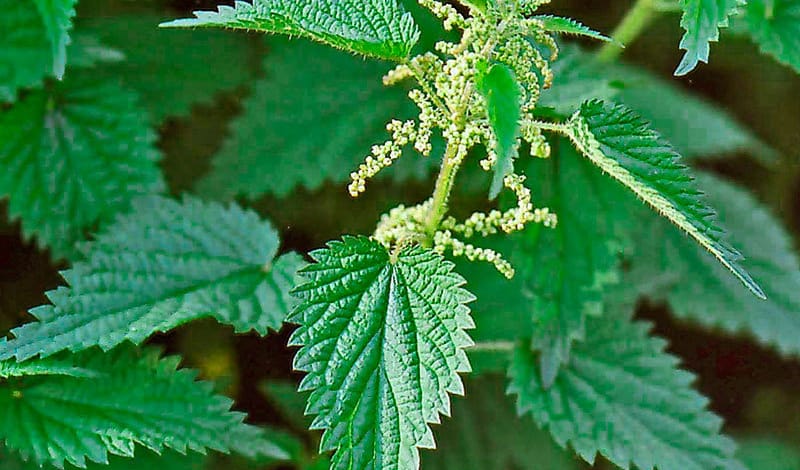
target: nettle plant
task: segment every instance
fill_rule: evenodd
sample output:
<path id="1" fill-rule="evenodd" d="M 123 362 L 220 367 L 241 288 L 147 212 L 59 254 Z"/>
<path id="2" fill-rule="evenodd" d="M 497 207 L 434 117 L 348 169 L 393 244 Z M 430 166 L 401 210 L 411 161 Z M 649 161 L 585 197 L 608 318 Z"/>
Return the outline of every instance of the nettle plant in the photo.
<path id="1" fill-rule="evenodd" d="M 600 454 L 620 468 L 674 470 L 743 468 L 706 399 L 692 389 L 693 378 L 633 314 L 635 300 L 644 295 L 670 304 L 675 315 L 730 332 L 744 332 L 790 356 L 800 352 L 800 271 L 787 234 L 767 211 L 740 188 L 701 171 L 695 178 L 678 153 L 691 158 L 743 150 L 769 160 L 772 152 L 718 109 L 641 70 L 614 62 L 624 46 L 635 39 L 658 12 L 682 11 L 685 56 L 675 74 L 686 74 L 708 58 L 709 46 L 729 20 L 784 63 L 800 70 L 798 3 L 788 0 L 637 2 L 611 39 L 571 19 L 540 13 L 547 0 L 398 1 L 394 0 L 254 0 L 160 25 L 171 28 L 221 27 L 312 38 L 293 47 L 273 38 L 267 76 L 259 81 L 210 172 L 196 187 L 201 196 L 166 197 L 150 122 L 187 111 L 192 97 L 213 92 L 213 85 L 172 83 L 167 72 L 151 83 L 130 57 L 103 43 L 138 41 L 115 27 L 90 26 L 70 37 L 75 1 L 2 1 L 0 112 L 0 193 L 9 196 L 9 217 L 21 220 L 23 233 L 72 265 L 62 274 L 68 285 L 47 293 L 50 303 L 30 311 L 36 320 L 18 327 L 0 346 L 0 435 L 7 450 L 35 464 L 84 466 L 89 461 L 107 464 L 109 454 L 133 458 L 136 445 L 155 450 L 236 452 L 264 465 L 276 462 L 304 468 L 420 468 L 420 449 L 447 448 L 449 454 L 423 453 L 426 468 L 575 468 L 576 462 L 540 450 L 534 423 L 589 464 Z M 293 366 L 304 374 L 298 391 L 273 389 L 286 408 L 306 396 L 309 429 L 324 431 L 304 440 L 289 433 L 245 424 L 228 399 L 152 347 L 141 346 L 149 337 L 202 317 L 263 335 L 287 322 L 296 326 L 288 345 L 298 347 Z M 382 171 L 400 182 L 427 174 L 439 167 L 431 197 L 395 207 L 380 218 L 372 235 L 346 236 L 307 256 L 280 250 L 277 230 L 253 211 L 213 201 L 242 195 L 252 200 L 266 193 L 283 198 L 299 185 L 313 190 L 326 181 L 344 181 L 351 196 L 359 197 Z M 244 83 L 234 61 L 208 67 L 224 88 Z M 490 376 L 505 372 L 516 413 L 505 406 L 496 379 L 462 382 L 463 374 Z M 559 36 L 582 36 L 606 42 L 596 55 L 562 42 Z M 479 210 L 455 210 L 453 201 L 462 193 L 481 193 Z M 219 35 L 219 48 L 198 48 L 212 62 L 238 50 Z M 105 80 L 102 72 L 124 66 L 132 60 L 122 87 Z M 430 425 L 453 413 L 455 423 L 435 438 Z M 136 89 L 155 105 L 146 118 L 137 106 Z M 711 207 L 732 230 L 730 244 Z M 362 156 L 381 131 L 389 137 Z M 82 241 L 88 228 L 98 230 L 90 242 Z M 451 394 L 467 395 L 451 409 Z M 754 257 L 746 263 L 733 244 Z M 304 447 L 319 438 L 319 452 Z"/>

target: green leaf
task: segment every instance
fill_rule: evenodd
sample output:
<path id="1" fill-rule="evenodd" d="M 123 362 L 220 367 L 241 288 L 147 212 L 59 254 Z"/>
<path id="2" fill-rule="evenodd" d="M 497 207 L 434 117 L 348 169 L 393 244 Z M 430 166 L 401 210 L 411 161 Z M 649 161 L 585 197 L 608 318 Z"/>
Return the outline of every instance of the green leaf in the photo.
<path id="1" fill-rule="evenodd" d="M 762 52 L 770 55 L 780 62 L 800 73 L 800 1 L 794 0 L 749 0 L 745 8 L 745 13 L 741 21 L 752 38 L 760 47 Z"/>
<path id="2" fill-rule="evenodd" d="M 85 19 L 79 23 L 79 30 L 95 37 L 105 44 L 122 52 L 125 60 L 105 67 L 94 69 L 93 73 L 110 80 L 122 80 L 125 85 L 137 91 L 142 98 L 142 102 L 158 123 L 168 117 L 187 115 L 195 104 L 212 102 L 216 93 L 247 85 L 255 78 L 260 60 L 260 43 L 252 41 L 246 34 L 223 31 L 169 31 L 155 27 L 165 18 L 151 13 Z"/>
<path id="3" fill-rule="evenodd" d="M 259 387 L 269 401 L 278 411 L 282 418 L 286 420 L 290 425 L 300 430 L 307 429 L 311 424 L 311 418 L 303 413 L 309 394 L 299 393 L 295 384 L 289 381 L 275 380 L 270 380 Z"/>
<path id="4" fill-rule="evenodd" d="M 39 307 L 30 311 L 38 320 L 13 330 L 16 339 L 0 346 L 0 357 L 24 359 L 37 355 L 44 357 L 66 349 L 77 351 L 96 345 L 108 350 L 126 340 L 139 344 L 156 332 L 165 332 L 194 319 L 211 317 L 242 332 L 253 330 L 265 335 L 269 328 L 278 329 L 293 303 L 288 293 L 294 282 L 294 274 L 303 261 L 297 254 L 291 253 L 276 258 L 279 238 L 272 226 L 253 213 L 231 205 L 208 204 L 186 197 L 182 203 L 159 197 L 137 199 L 131 213 L 119 219 L 86 248 L 87 258 L 61 274 L 70 286 L 51 291 L 47 295 L 52 304 Z"/>
<path id="5" fill-rule="evenodd" d="M 627 187 L 664 217 L 668 219 L 712 254 L 758 297 L 765 300 L 764 292 L 739 263 L 742 258 L 738 252 L 724 242 L 722 232 L 713 221 L 713 211 L 708 207 L 695 187 L 692 176 L 680 160 L 680 156 L 654 131 L 650 129 L 645 121 L 623 106 L 607 104 L 599 101 L 592 101 L 584 104 L 579 112 L 571 119 L 568 133 L 570 138 L 582 153 L 604 172 Z"/>
<path id="6" fill-rule="evenodd" d="M 513 72 L 509 67 L 503 64 L 498 63 L 492 65 L 483 73 L 478 76 L 476 87 L 486 101 L 489 122 L 495 135 L 496 143 L 494 150 L 497 156 L 490 192 L 490 198 L 495 199 L 502 189 L 504 177 L 514 172 L 514 159 L 517 149 L 517 141 L 520 130 L 521 106 L 521 91 Z"/>
<path id="7" fill-rule="evenodd" d="M 626 85 L 620 88 L 616 99 L 633 110 L 645 119 L 685 158 L 702 157 L 715 157 L 727 155 L 740 151 L 745 151 L 768 163 L 776 160 L 777 156 L 775 151 L 769 147 L 716 104 L 710 102 L 699 96 L 691 94 L 676 86 L 675 81 L 664 80 L 644 70 L 630 66 L 617 66 L 610 70 L 611 75 L 622 81 Z"/>
<path id="8" fill-rule="evenodd" d="M 598 66 L 590 54 L 577 47 L 561 47 L 558 60 L 551 65 L 555 76 L 553 87 L 542 91 L 539 106 L 553 108 L 560 116 L 570 116 L 587 100 L 597 99 L 621 102 L 644 118 L 685 158 L 696 158 L 722 157 L 739 152 L 747 152 L 767 164 L 777 159 L 776 153 L 718 105 L 682 89 L 675 80 L 666 80 L 638 67 L 619 64 L 611 66 L 604 64 Z"/>
<path id="9" fill-rule="evenodd" d="M 743 468 L 733 459 L 734 443 L 720 434 L 721 420 L 706 409 L 708 401 L 692 389 L 693 374 L 677 369 L 678 359 L 663 352 L 666 344 L 662 339 L 648 337 L 649 325 L 642 323 L 633 323 L 626 316 L 616 313 L 589 320 L 586 341 L 575 346 L 568 367 L 564 368 L 552 387 L 543 387 L 534 357 L 525 345 L 519 346 L 509 372 L 511 379 L 509 392 L 518 395 L 518 410 L 520 414 L 530 413 L 539 426 L 547 428 L 561 446 L 571 445 L 584 460 L 592 464 L 598 452 L 624 470 L 634 467 L 641 470 L 706 470 Z"/>
<path id="10" fill-rule="evenodd" d="M 605 42 L 617 42 L 612 39 L 592 29 L 573 19 L 550 15 L 533 16 L 533 19 L 540 21 L 546 31 L 558 34 L 574 36 L 583 36 L 598 40 Z"/>
<path id="11" fill-rule="evenodd" d="M 35 86 L 51 73 L 53 62 L 52 50 L 45 27 L 44 21 L 37 8 L 31 2 L 15 0 L 0 0 L 0 31 L 4 32 L 0 36 L 0 102 L 7 102 L 14 101 L 18 90 Z"/>
<path id="12" fill-rule="evenodd" d="M 196 18 L 177 20 L 160 25 L 164 27 L 218 27 L 256 31 L 306 37 L 343 50 L 378 58 L 400 60 L 407 57 L 419 38 L 419 31 L 411 15 L 405 11 L 397 0 L 253 0 L 252 4 L 241 1 L 236 2 L 235 7 L 219 6 L 217 12 L 195 12 Z"/>
<path id="13" fill-rule="evenodd" d="M 53 62 L 52 69 L 55 76 L 59 79 L 63 78 L 67 61 L 67 47 L 70 42 L 69 32 L 72 27 L 72 19 L 75 15 L 75 5 L 78 0 L 33 0 L 42 17 L 51 47 Z"/>
<path id="14" fill-rule="evenodd" d="M 643 228 L 639 237 L 639 255 L 631 260 L 630 282 L 640 278 L 654 281 L 650 285 L 632 284 L 650 297 L 668 301 L 675 315 L 733 333 L 750 332 L 759 342 L 775 347 L 783 354 L 800 356 L 800 262 L 789 234 L 769 211 L 743 190 L 709 175 L 699 174 L 698 181 L 707 192 L 709 200 L 719 211 L 719 218 L 731 231 L 731 241 L 753 254 L 742 264 L 760 279 L 768 296 L 766 301 L 758 300 L 741 289 L 722 267 L 710 261 L 697 246 L 687 241 L 681 233 L 669 225 L 642 218 L 636 225 Z"/>
<path id="15" fill-rule="evenodd" d="M 738 6 L 745 3 L 741 0 L 679 0 L 683 11 L 681 23 L 685 33 L 680 43 L 680 48 L 686 51 L 682 60 L 675 71 L 676 76 L 686 75 L 693 70 L 699 62 L 708 63 L 710 48 L 710 42 L 717 42 L 719 38 L 719 28 L 728 26 L 729 18 L 734 12 Z"/>
<path id="16" fill-rule="evenodd" d="M 572 45 L 567 44 L 562 46 L 557 60 L 552 63 L 554 82 L 551 88 L 541 90 L 541 96 L 536 108 L 552 108 L 559 116 L 571 116 L 586 100 L 597 99 L 612 100 L 620 91 L 622 82 L 615 77 L 608 73 L 608 67 L 599 68 L 590 54 Z"/>
<path id="17" fill-rule="evenodd" d="M 535 181 L 533 197 L 539 207 L 546 207 L 558 214 L 558 224 L 555 229 L 533 224 L 520 234 L 508 237 L 509 248 L 498 246 L 499 252 L 510 253 L 510 259 L 517 272 L 512 284 L 496 282 L 494 287 L 482 280 L 474 283 L 478 300 L 476 313 L 511 311 L 527 320 L 529 328 L 516 331 L 516 335 L 505 339 L 515 342 L 522 337 L 532 337 L 531 347 L 540 352 L 542 379 L 545 384 L 552 384 L 561 365 L 568 361 L 573 341 L 584 339 L 586 316 L 598 316 L 603 313 L 602 294 L 605 287 L 618 281 L 619 256 L 627 244 L 620 227 L 625 219 L 625 201 L 633 202 L 633 198 L 617 185 L 600 174 L 565 142 L 561 141 L 550 160 L 532 160 L 523 171 L 530 181 Z M 483 339 L 483 324 L 479 322 L 476 337 Z M 495 295 L 500 291 L 520 294 Z"/>
<path id="18" fill-rule="evenodd" d="M 306 41 L 287 42 L 282 40 L 272 42 L 273 46 L 265 62 L 265 79 L 256 82 L 252 96 L 245 103 L 244 114 L 233 122 L 232 134 L 212 163 L 213 169 L 198 185 L 198 192 L 219 199 L 230 199 L 240 194 L 252 200 L 266 193 L 284 197 L 299 186 L 314 190 L 327 181 L 344 182 L 369 152 L 370 146 L 389 139 L 384 125 L 393 118 L 401 119 L 415 115 L 416 107 L 401 87 L 385 88 L 380 79 L 387 70 L 384 64 L 374 61 L 367 61 Z M 399 180 L 425 177 L 438 162 L 433 158 L 424 158 L 409 152 L 386 172 Z"/>
<path id="19" fill-rule="evenodd" d="M 467 382 L 467 399 L 456 400 L 453 405 L 454 420 L 445 423 L 436 434 L 438 444 L 436 452 L 423 453 L 422 468 L 430 470 L 477 470 L 500 469 L 535 470 L 578 470 L 578 462 L 563 450 L 558 448 L 547 434 L 539 429 L 528 417 L 518 417 L 510 400 L 505 396 L 503 381 L 493 377 Z"/>
<path id="20" fill-rule="evenodd" d="M 776 439 L 762 437 L 758 438 L 748 438 L 739 440 L 740 444 L 737 455 L 749 470 L 800 470 L 800 450 L 796 447 Z"/>
<path id="21" fill-rule="evenodd" d="M 85 231 L 112 219 L 114 215 L 129 208 L 131 200 L 137 196 L 162 191 L 163 185 L 156 163 L 161 157 L 154 146 L 155 136 L 147 126 L 132 94 L 113 85 L 90 77 L 90 73 L 74 71 L 67 80 L 41 91 L 31 92 L 13 106 L 0 111 L 0 198 L 9 197 L 9 214 L 11 219 L 22 218 L 22 232 L 27 239 L 35 235 L 40 245 L 51 248 L 54 258 L 74 257 L 75 243 L 83 239 Z"/>
<path id="22" fill-rule="evenodd" d="M 440 414 L 450 414 L 449 393 L 462 394 L 464 390 L 458 373 L 471 370 L 464 349 L 472 344 L 465 330 L 473 326 L 466 304 L 475 298 L 462 287 L 464 280 L 452 271 L 453 265 L 431 251 L 412 246 L 391 257 L 382 245 L 363 237 L 346 237 L 310 254 L 317 261 L 302 271 L 308 282 L 294 290 L 302 302 L 292 313 L 290 321 L 300 324 L 290 340 L 291 346 L 302 346 L 294 361 L 295 369 L 307 372 L 300 386 L 301 391 L 312 390 L 306 413 L 317 415 L 311 429 L 326 429 L 321 442 L 321 452 L 337 449 L 331 468 L 382 468 L 417 469 L 419 464 L 418 448 L 433 448 L 435 444 L 428 423 L 439 423 Z"/>
<path id="23" fill-rule="evenodd" d="M 108 464 L 101 464 L 87 463 L 86 468 L 90 470 L 137 470 L 158 468 L 160 470 L 203 470 L 209 467 L 208 463 L 210 459 L 206 456 L 196 453 L 184 455 L 172 450 L 165 451 L 160 455 L 148 449 L 138 449 L 135 458 L 112 456 L 108 459 Z M 42 470 L 42 467 L 33 462 L 26 462 L 16 455 L 0 450 L 0 470 Z"/>
<path id="24" fill-rule="evenodd" d="M 207 449 L 225 452 L 242 447 L 242 441 L 262 450 L 265 446 L 258 443 L 265 439 L 259 429 L 243 424 L 243 414 L 230 412 L 231 400 L 213 394 L 212 384 L 196 382 L 196 372 L 177 369 L 179 358 L 160 359 L 157 351 L 150 350 L 140 353 L 128 346 L 105 354 L 91 351 L 75 356 L 75 365 L 97 372 L 98 377 L 43 376 L 0 382 L 0 408 L 4 409 L 0 421 L 0 437 L 7 447 L 40 464 L 47 463 L 61 467 L 65 461 L 82 468 L 87 460 L 105 464 L 109 454 L 133 457 L 135 443 L 158 452 L 167 447 L 184 453 L 188 450 L 203 452 Z M 277 459 L 287 457 L 281 448 L 273 445 L 270 449 Z"/>

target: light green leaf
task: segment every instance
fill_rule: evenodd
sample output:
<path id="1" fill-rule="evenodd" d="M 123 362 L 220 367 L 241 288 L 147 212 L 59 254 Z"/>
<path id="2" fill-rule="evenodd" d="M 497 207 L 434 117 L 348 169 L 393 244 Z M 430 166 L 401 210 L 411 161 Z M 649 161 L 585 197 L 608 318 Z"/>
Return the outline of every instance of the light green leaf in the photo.
<path id="1" fill-rule="evenodd" d="M 66 349 L 77 351 L 96 345 L 108 350 L 126 340 L 139 344 L 156 332 L 166 332 L 184 323 L 203 317 L 211 317 L 242 332 L 254 330 L 261 334 L 279 327 L 294 302 L 288 293 L 302 259 L 293 252 L 276 258 L 279 237 L 272 226 L 253 213 L 232 205 L 206 204 L 187 196 L 182 203 L 159 197 L 137 199 L 131 213 L 119 219 L 86 247 L 87 257 L 62 274 L 69 285 L 47 293 L 52 304 L 39 307 L 30 311 L 38 320 L 13 330 L 16 339 L 0 346 L 0 358 L 16 357 L 21 360 L 37 355 L 44 357 Z"/>
<path id="2" fill-rule="evenodd" d="M 110 454 L 132 457 L 136 443 L 158 452 L 167 447 L 184 453 L 188 450 L 203 452 L 207 449 L 227 452 L 233 449 L 244 450 L 243 442 L 262 451 L 265 446 L 258 443 L 265 439 L 261 431 L 242 423 L 244 415 L 230 411 L 231 400 L 213 394 L 212 384 L 196 382 L 196 372 L 177 369 L 179 358 L 160 359 L 157 351 L 150 350 L 140 353 L 127 346 L 105 354 L 91 351 L 75 356 L 75 365 L 97 372 L 98 377 L 43 376 L 0 382 L 0 437 L 7 447 L 40 464 L 47 463 L 61 467 L 65 461 L 80 468 L 88 460 L 105 464 Z M 274 445 L 269 448 L 276 458 L 286 458 L 285 451 Z"/>
<path id="3" fill-rule="evenodd" d="M 559 34 L 573 36 L 583 36 L 606 42 L 615 42 L 614 40 L 592 29 L 573 19 L 550 15 L 533 16 L 533 19 L 540 21 L 544 29 L 549 32 Z"/>
<path id="4" fill-rule="evenodd" d="M 731 240 L 753 254 L 742 264 L 760 279 L 768 297 L 767 301 L 758 300 L 741 289 L 722 267 L 708 259 L 700 248 L 691 243 L 673 227 L 642 218 L 636 225 L 642 228 L 638 242 L 640 255 L 631 259 L 630 283 L 648 296 L 668 301 L 675 315 L 733 333 L 748 332 L 760 342 L 775 347 L 783 354 L 800 356 L 800 261 L 788 233 L 769 211 L 743 190 L 709 175 L 699 174 L 698 181 L 707 192 L 709 200 L 719 211 L 719 219 L 730 229 Z M 648 285 L 632 282 L 637 279 L 661 280 Z"/>
<path id="5" fill-rule="evenodd" d="M 346 237 L 310 254 L 317 262 L 305 268 L 302 274 L 309 280 L 294 291 L 302 302 L 292 313 L 290 321 L 300 324 L 290 340 L 291 346 L 302 346 L 294 361 L 295 368 L 307 373 L 300 385 L 300 391 L 312 390 L 306 413 L 316 415 L 311 429 L 325 429 L 320 451 L 337 450 L 331 468 L 390 468 L 416 470 L 419 466 L 418 448 L 434 448 L 435 444 L 428 423 L 439 423 L 440 414 L 450 414 L 449 393 L 462 394 L 464 390 L 458 373 L 471 370 L 464 349 L 472 344 L 465 330 L 473 326 L 466 304 L 475 298 L 462 287 L 464 280 L 452 271 L 453 265 L 432 252 L 416 247 L 407 248 L 392 258 L 383 246 L 366 238 Z"/>
<path id="6" fill-rule="evenodd" d="M 42 17 L 51 47 L 53 62 L 52 69 L 55 76 L 59 79 L 63 78 L 67 61 L 67 47 L 70 42 L 69 32 L 72 27 L 72 19 L 75 15 L 75 5 L 78 0 L 33 0 Z"/>
<path id="7" fill-rule="evenodd" d="M 284 197 L 299 186 L 312 190 L 319 188 L 326 181 L 344 182 L 368 154 L 370 146 L 389 139 L 384 125 L 393 118 L 402 119 L 415 115 L 416 108 L 401 87 L 385 88 L 380 79 L 387 71 L 385 64 L 359 59 L 323 46 L 303 41 L 288 42 L 281 40 L 272 42 L 271 52 L 265 60 L 265 79 L 256 82 L 252 96 L 246 101 L 244 114 L 233 122 L 232 134 L 212 163 L 213 169 L 198 185 L 199 193 L 220 199 L 229 199 L 241 195 L 253 200 L 266 193 Z M 409 152 L 385 173 L 400 180 L 426 177 L 437 161 Z"/>
<path id="8" fill-rule="evenodd" d="M 422 468 L 430 470 L 479 470 L 502 469 L 531 470 L 578 470 L 579 464 L 568 453 L 556 446 L 546 432 L 539 430 L 529 417 L 518 417 L 509 398 L 505 396 L 503 381 L 496 377 L 467 382 L 467 398 L 456 400 L 453 405 L 453 420 L 446 422 L 436 434 L 438 444 L 436 452 L 423 452 Z"/>
<path id="9" fill-rule="evenodd" d="M 776 439 L 760 437 L 761 438 L 747 438 L 738 440 L 740 444 L 737 455 L 743 462 L 749 470 L 800 470 L 800 449 L 787 443 Z"/>
<path id="10" fill-rule="evenodd" d="M 719 28 L 728 26 L 729 18 L 740 4 L 744 4 L 743 0 L 680 0 L 683 12 L 681 23 L 685 33 L 680 43 L 680 48 L 686 51 L 682 60 L 675 71 L 676 76 L 686 75 L 693 70 L 699 62 L 708 63 L 710 48 L 710 42 L 717 42 L 719 38 Z"/>
<path id="11" fill-rule="evenodd" d="M 547 428 L 561 446 L 570 445 L 586 462 L 593 463 L 598 452 L 622 469 L 634 467 L 640 470 L 698 470 L 743 469 L 733 458 L 734 443 L 720 434 L 721 420 L 706 409 L 708 401 L 692 389 L 693 374 L 677 369 L 678 359 L 663 352 L 666 344 L 662 339 L 648 337 L 649 325 L 633 322 L 618 312 L 597 319 L 590 319 L 585 342 L 576 345 L 569 362 L 550 388 L 543 386 L 534 357 L 525 345 L 519 346 L 509 373 L 512 380 L 508 391 L 518 396 L 518 411 L 522 414 L 530 413 L 539 426 Z"/>
<path id="12" fill-rule="evenodd" d="M 0 111 L 0 198 L 9 197 L 9 214 L 12 219 L 22 218 L 22 232 L 27 239 L 36 236 L 39 244 L 51 248 L 54 258 L 75 256 L 75 243 L 83 239 L 85 231 L 112 219 L 114 215 L 129 208 L 131 200 L 137 196 L 162 191 L 163 185 L 156 163 L 161 157 L 154 146 L 155 136 L 146 123 L 133 95 L 111 84 L 97 80 L 84 71 L 73 71 L 68 80 L 41 91 L 31 92 L 13 106 Z"/>
<path id="13" fill-rule="evenodd" d="M 88 19 L 79 22 L 79 30 L 95 37 L 103 43 L 122 52 L 125 60 L 92 71 L 99 76 L 112 80 L 122 79 L 125 85 L 137 91 L 142 98 L 143 104 L 159 122 L 170 116 L 182 116 L 189 113 L 194 104 L 211 103 L 216 93 L 248 85 L 255 77 L 260 59 L 258 42 L 244 34 L 224 31 L 169 31 L 156 27 L 165 17 L 143 13 L 135 15 L 114 16 Z"/>
<path id="14" fill-rule="evenodd" d="M 252 3 L 237 1 L 234 7 L 220 6 L 217 12 L 195 12 L 196 18 L 177 20 L 160 25 L 164 27 L 220 27 L 306 37 L 347 51 L 385 59 L 401 60 L 407 57 L 419 38 L 419 32 L 412 16 L 404 10 L 398 0 L 253 0 Z"/>
<path id="15" fill-rule="evenodd" d="M 759 46 L 762 52 L 770 55 L 780 62 L 800 73 L 800 1 L 794 0 L 749 0 L 745 8 L 745 13 L 741 21 L 752 38 Z"/>
<path id="16" fill-rule="evenodd" d="M 681 162 L 678 154 L 638 116 L 623 106 L 606 104 L 599 101 L 592 101 L 584 104 L 579 112 L 570 120 L 568 134 L 580 152 L 607 174 L 627 187 L 664 217 L 668 219 L 712 254 L 758 297 L 765 299 L 763 291 L 739 263 L 742 258 L 737 251 L 725 243 L 722 232 L 713 221 L 713 212 L 705 203 L 696 187 L 688 170 Z"/>
<path id="17" fill-rule="evenodd" d="M 517 151 L 517 141 L 520 129 L 521 107 L 521 89 L 511 69 L 502 63 L 490 65 L 487 70 L 478 77 L 476 87 L 486 101 L 489 122 L 495 135 L 496 143 L 494 150 L 497 155 L 490 192 L 490 199 L 495 199 L 502 189 L 504 177 L 514 172 L 514 157 Z"/>

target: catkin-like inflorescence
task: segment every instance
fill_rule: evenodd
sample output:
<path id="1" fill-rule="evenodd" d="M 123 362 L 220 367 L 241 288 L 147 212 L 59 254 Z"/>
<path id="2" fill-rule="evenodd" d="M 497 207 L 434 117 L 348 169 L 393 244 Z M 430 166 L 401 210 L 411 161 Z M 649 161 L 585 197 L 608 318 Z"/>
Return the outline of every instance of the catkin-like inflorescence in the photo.
<path id="1" fill-rule="evenodd" d="M 442 167 L 451 169 L 452 175 L 477 146 L 486 151 L 479 164 L 485 171 L 492 171 L 498 162 L 497 147 L 498 139 L 490 122 L 486 99 L 476 90 L 476 83 L 486 64 L 503 63 L 512 71 L 523 92 L 519 104 L 521 111 L 520 140 L 530 144 L 530 156 L 538 158 L 549 158 L 551 149 L 533 115 L 542 90 L 549 88 L 554 78 L 550 64 L 558 55 L 558 46 L 540 20 L 528 17 L 549 0 L 519 0 L 491 3 L 484 8 L 470 7 L 470 16 L 465 16 L 452 6 L 437 0 L 419 0 L 420 4 L 442 20 L 446 30 L 459 29 L 463 31 L 460 41 L 453 43 L 443 41 L 436 44 L 434 50 L 412 58 L 388 72 L 382 80 L 388 86 L 411 80 L 416 84 L 407 94 L 420 111 L 416 120 L 390 122 L 386 127 L 392 138 L 372 148 L 372 152 L 352 175 L 348 191 L 355 197 L 365 191 L 367 181 L 401 157 L 406 146 L 427 157 L 433 150 L 432 138 L 438 132 L 448 144 Z M 500 272 L 509 277 L 515 271 L 500 253 L 462 241 L 473 237 L 521 231 L 531 222 L 555 228 L 558 218 L 546 208 L 535 208 L 524 176 L 512 173 L 504 178 L 504 187 L 516 196 L 516 205 L 503 211 L 477 212 L 460 222 L 451 217 L 434 217 L 435 204 L 433 199 L 412 207 L 399 206 L 383 216 L 373 237 L 392 250 L 410 243 L 422 243 L 440 253 L 450 251 L 453 255 L 492 263 Z M 541 52 L 550 50 L 547 57 Z"/>

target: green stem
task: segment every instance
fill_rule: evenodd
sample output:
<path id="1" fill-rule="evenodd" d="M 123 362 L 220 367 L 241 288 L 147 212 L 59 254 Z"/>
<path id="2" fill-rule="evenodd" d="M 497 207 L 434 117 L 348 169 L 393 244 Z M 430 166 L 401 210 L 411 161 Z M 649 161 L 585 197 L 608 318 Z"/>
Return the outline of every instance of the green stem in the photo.
<path id="1" fill-rule="evenodd" d="M 447 148 L 443 157 L 442 164 L 436 183 L 433 195 L 431 201 L 431 206 L 426 223 L 426 239 L 424 245 L 427 249 L 432 246 L 434 236 L 436 231 L 447 213 L 449 196 L 452 190 L 456 174 L 459 166 L 454 160 L 458 150 L 458 142 L 452 139 L 448 144 Z"/>
<path id="2" fill-rule="evenodd" d="M 612 34 L 612 38 L 619 43 L 626 46 L 632 43 L 644 30 L 653 20 L 659 12 L 655 0 L 637 0 L 632 8 L 628 11 L 623 19 Z M 607 43 L 600 50 L 597 55 L 598 60 L 602 62 L 612 62 L 621 54 L 622 50 L 617 44 Z"/>

